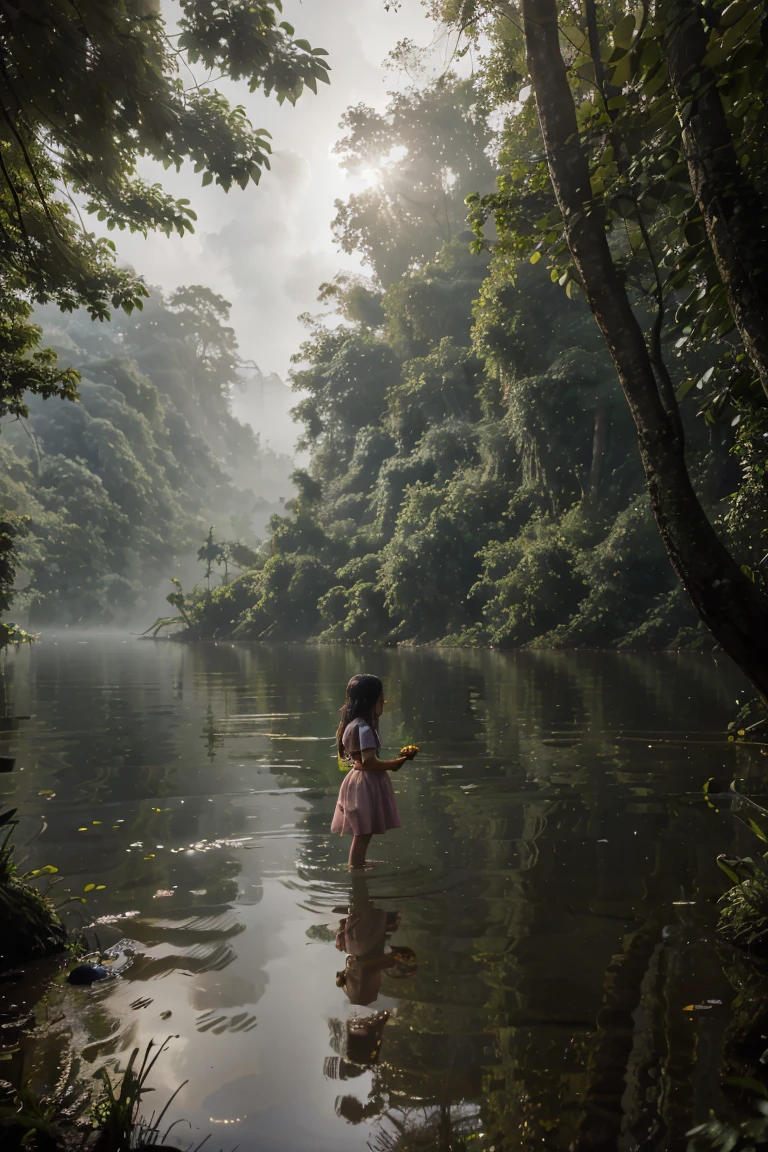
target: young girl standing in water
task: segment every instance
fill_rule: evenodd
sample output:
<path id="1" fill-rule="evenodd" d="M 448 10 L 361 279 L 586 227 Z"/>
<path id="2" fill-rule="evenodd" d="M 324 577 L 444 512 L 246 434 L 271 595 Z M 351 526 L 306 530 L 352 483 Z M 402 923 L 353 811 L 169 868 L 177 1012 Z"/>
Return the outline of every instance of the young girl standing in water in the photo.
<path id="1" fill-rule="evenodd" d="M 409 749 L 394 760 L 380 761 L 377 754 L 381 744 L 378 732 L 379 719 L 384 709 L 383 684 L 377 676 L 360 674 L 349 680 L 337 735 L 338 755 L 350 768 L 341 787 L 331 827 L 333 833 L 353 835 L 349 858 L 349 867 L 363 868 L 371 836 L 401 826 L 392 783 L 387 772 L 399 770 L 405 761 L 415 755 L 417 749 Z"/>

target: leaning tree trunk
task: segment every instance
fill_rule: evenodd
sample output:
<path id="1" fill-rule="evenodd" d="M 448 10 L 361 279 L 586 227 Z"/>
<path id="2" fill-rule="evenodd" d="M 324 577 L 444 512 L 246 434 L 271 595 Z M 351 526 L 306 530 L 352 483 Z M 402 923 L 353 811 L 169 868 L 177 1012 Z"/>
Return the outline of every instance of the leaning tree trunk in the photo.
<path id="1" fill-rule="evenodd" d="M 682 141 L 692 189 L 702 216 L 721 280 L 725 287 L 732 316 L 747 353 L 768 396 L 768 290 L 766 282 L 765 206 L 740 166 L 717 85 L 717 76 L 703 61 L 707 53 L 707 38 L 695 0 L 675 0 L 674 8 L 662 22 L 665 29 L 664 44 L 669 74 L 682 127 Z"/>
<path id="2" fill-rule="evenodd" d="M 686 467 L 683 444 L 662 405 L 646 343 L 608 246 L 603 213 L 591 197 L 588 161 L 580 143 L 575 108 L 559 46 L 556 0 L 521 0 L 527 56 L 552 183 L 561 210 L 569 247 L 593 312 L 608 347 L 636 425 L 639 447 L 655 518 L 676 573 L 706 626 L 768 702 L 768 601 L 731 558 L 709 522 L 693 488 Z"/>

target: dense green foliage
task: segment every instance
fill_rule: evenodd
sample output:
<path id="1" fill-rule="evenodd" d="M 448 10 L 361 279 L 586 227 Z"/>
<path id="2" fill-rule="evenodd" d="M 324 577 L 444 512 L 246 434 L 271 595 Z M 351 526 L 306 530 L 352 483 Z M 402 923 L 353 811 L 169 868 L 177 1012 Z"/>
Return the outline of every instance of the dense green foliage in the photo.
<path id="1" fill-rule="evenodd" d="M 328 82 L 326 53 L 295 37 L 294 28 L 280 17 L 280 0 L 240 0 L 216 6 L 205 0 L 180 0 L 179 33 L 171 37 L 156 0 L 85 0 L 75 5 L 58 0 L 5 5 L 0 13 L 3 65 L 0 86 L 0 308 L 3 317 L 0 356 L 0 412 L 24 413 L 26 392 L 72 397 L 77 377 L 38 346 L 40 331 L 29 322 L 32 302 L 54 301 L 63 309 L 86 308 L 94 318 L 108 318 L 111 309 L 138 307 L 148 292 L 140 277 L 116 265 L 113 243 L 87 232 L 73 208 L 75 195 L 109 228 L 190 232 L 196 215 L 186 199 L 178 199 L 138 175 L 138 162 L 146 157 L 171 168 L 190 160 L 206 185 L 214 181 L 225 189 L 258 181 L 269 162 L 268 132 L 252 127 L 241 106 L 232 107 L 220 91 L 195 82 L 192 65 L 248 83 L 249 87 L 294 103 L 306 86 L 316 92 L 318 81 Z"/>
<path id="2" fill-rule="evenodd" d="M 146 605 L 148 595 L 168 569 L 196 552 L 201 534 L 212 520 L 234 537 L 254 538 L 263 525 L 254 523 L 253 512 L 259 495 L 272 510 L 279 508 L 276 487 L 289 491 L 289 464 L 261 446 L 251 430 L 230 416 L 230 396 L 238 381 L 238 353 L 233 331 L 228 325 L 229 304 L 208 290 L 195 286 L 180 289 L 165 300 L 155 292 L 145 310 L 115 322 L 94 325 L 88 316 L 75 313 L 64 325 L 53 308 L 44 313 L 49 339 L 82 373 L 78 403 L 60 404 L 31 396 L 28 420 L 5 425 L 1 446 L 0 505 L 23 519 L 23 533 L 16 543 L 16 560 L 28 579 L 15 607 L 26 607 L 29 625 L 126 622 L 136 604 Z"/>
<path id="3" fill-rule="evenodd" d="M 205 584 L 187 596 L 178 582 L 168 598 L 189 635 L 255 638 L 438 642 L 499 645 L 661 646 L 705 640 L 671 570 L 645 499 L 633 425 L 607 351 L 584 300 L 546 167 L 538 122 L 527 90 L 523 40 L 503 10 L 436 4 L 443 17 L 486 35 L 487 54 L 472 81 L 449 75 L 396 92 L 382 111 L 359 105 L 346 112 L 337 151 L 347 171 L 365 174 L 370 186 L 337 203 L 333 230 L 342 249 L 362 256 L 372 276 L 341 275 L 319 289 L 325 314 L 307 318 L 308 338 L 293 360 L 300 442 L 311 463 L 292 477 L 298 494 L 285 515 L 272 517 L 270 547 L 257 551 L 246 499 L 232 495 L 227 475 L 244 488 L 258 487 L 245 464 L 253 443 L 229 415 L 228 398 L 236 380 L 237 354 L 224 303 L 204 287 L 184 289 L 92 334 L 77 317 L 64 332 L 68 360 L 85 375 L 80 406 L 66 411 L 33 398 L 29 431 L 16 427 L 4 449 L 6 505 L 27 519 L 23 547 L 34 623 L 64 611 L 70 620 L 108 619 L 162 570 L 180 576 L 175 558 L 197 550 L 209 526 Z M 594 180 L 593 192 L 606 214 L 612 252 L 645 330 L 668 419 L 685 427 L 687 463 L 701 500 L 748 576 L 761 583 L 766 504 L 765 396 L 743 352 L 691 186 L 675 101 L 663 63 L 663 29 L 608 5 L 599 14 L 596 58 L 582 17 L 563 24 L 563 43 Z M 91 165 L 77 170 L 78 139 L 63 144 L 61 172 L 111 225 L 186 229 L 189 208 L 132 181 L 138 155 L 159 156 L 153 125 L 118 118 L 115 147 L 129 149 L 124 186 L 116 156 L 104 142 L 104 180 Z M 288 27 L 272 25 L 271 64 L 235 32 L 240 6 L 228 6 L 220 28 L 206 6 L 186 5 L 181 44 L 187 54 L 293 98 L 307 78 L 286 83 L 284 53 L 313 75 L 323 63 Z M 761 188 L 760 110 L 737 82 L 733 54 L 741 52 L 755 84 L 761 55 L 755 21 L 723 15 L 711 24 L 710 47 L 749 180 Z M 187 156 L 225 186 L 258 175 L 263 139 L 227 112 L 222 158 L 187 138 L 189 103 L 180 110 L 174 164 Z M 106 314 L 104 280 L 97 300 L 60 288 L 31 295 Z M 111 286 L 111 304 L 135 304 L 133 281 Z M 71 396 L 77 373 L 32 388 Z M 138 36 L 142 52 L 150 51 L 159 18 L 153 11 Z M 163 47 L 154 66 L 184 103 Z M 28 371 L 60 371 L 47 356 L 24 360 Z M 27 164 L 31 203 L 44 205 Z M 268 24 L 273 5 L 260 5 L 255 14 Z M 120 276 L 104 248 L 105 274 Z M 237 166 L 249 147 L 248 175 Z"/>
<path id="4" fill-rule="evenodd" d="M 72 620 L 109 619 L 115 606 L 189 543 L 199 517 L 225 506 L 226 481 L 207 449 L 212 448 L 226 467 L 254 448 L 249 436 L 220 410 L 234 371 L 234 336 L 217 346 L 217 364 L 207 350 L 210 327 L 219 338 L 226 304 L 205 289 L 181 290 L 166 303 L 153 301 L 153 321 L 122 332 L 126 346 L 93 353 L 94 338 L 75 321 L 83 340 L 58 361 L 53 347 L 40 347 L 42 328 L 31 321 L 35 305 L 55 304 L 66 314 L 80 309 L 94 320 L 109 321 L 114 310 L 140 310 L 149 291 L 140 276 L 117 264 L 114 243 L 87 231 L 77 202 L 109 228 L 186 234 L 196 216 L 189 202 L 138 176 L 139 161 L 150 160 L 178 169 L 189 160 L 205 184 L 247 187 L 269 167 L 269 133 L 252 127 L 241 106 L 232 107 L 220 91 L 195 81 L 193 66 L 240 82 L 294 104 L 304 89 L 328 81 L 327 53 L 296 37 L 277 0 L 212 5 L 206 0 L 179 0 L 178 33 L 170 34 L 157 0 L 85 0 L 77 4 L 49 1 L 5 5 L 0 13 L 3 66 L 0 78 L 0 415 L 32 416 L 31 454 L 15 443 L 3 449 L 3 507 L 30 513 L 22 560 L 30 575 L 33 598 L 46 597 L 45 616 L 62 604 Z M 22 522 L 4 517 L 0 611 L 11 605 L 15 566 L 12 542 Z M 47 398 L 77 399 L 78 366 L 88 369 L 81 407 L 57 420 L 37 402 Z M 139 345 L 149 381 L 126 362 Z M 18 630 L 2 626 L 0 645 L 22 638 Z M 195 443 L 204 428 L 208 446 Z"/>
<path id="5" fill-rule="evenodd" d="M 0 942 L 0 970 L 5 970 L 17 964 L 63 950 L 66 932 L 60 919 L 46 895 L 31 882 L 56 872 L 52 867 L 38 869 L 31 873 L 20 875 L 14 859 L 14 846 L 11 841 L 17 822 L 15 818 L 16 809 L 0 809 L 0 922 L 4 926 Z"/>
<path id="6" fill-rule="evenodd" d="M 471 235 L 461 231 L 461 201 L 482 179 L 481 165 L 461 147 L 468 135 L 456 129 L 457 107 L 467 122 L 481 120 L 489 89 L 443 78 L 429 89 L 397 94 L 385 116 L 348 113 L 360 164 L 397 148 L 395 167 L 366 199 L 366 232 L 350 227 L 356 198 L 340 208 L 335 227 L 346 221 L 344 243 L 361 251 L 379 274 L 368 280 L 342 275 L 320 291 L 331 312 L 308 321 L 309 336 L 295 359 L 294 386 L 302 395 L 296 410 L 312 460 L 288 517 L 273 518 L 271 553 L 242 578 L 205 596 L 195 593 L 183 599 L 195 635 L 226 632 L 246 638 L 443 642 L 464 644 L 657 647 L 705 640 L 675 578 L 647 505 L 632 422 L 599 333 L 579 291 L 564 291 L 537 256 L 529 261 L 503 245 L 491 255 L 470 251 Z M 756 565 L 761 555 L 765 485 L 755 440 L 749 439 L 754 465 L 738 472 L 748 435 L 737 422 L 699 419 L 693 403 L 684 409 L 689 462 L 702 499 L 746 564 Z M 407 167 L 406 142 L 428 136 L 439 156 L 443 129 L 456 143 L 449 183 L 457 217 L 447 242 L 434 227 L 434 215 L 411 215 L 400 229 L 400 276 L 394 280 L 386 241 L 390 219 L 399 220 L 397 169 Z M 658 342 L 685 379 L 699 379 L 707 364 L 707 340 L 680 342 L 678 321 L 665 316 Z M 635 305 L 651 328 L 656 315 L 639 285 Z M 527 108 L 515 122 L 525 144 L 536 132 Z M 617 251 L 634 251 L 617 233 Z M 511 150 L 511 127 L 502 134 Z M 339 147 L 351 152 L 349 135 Z"/>

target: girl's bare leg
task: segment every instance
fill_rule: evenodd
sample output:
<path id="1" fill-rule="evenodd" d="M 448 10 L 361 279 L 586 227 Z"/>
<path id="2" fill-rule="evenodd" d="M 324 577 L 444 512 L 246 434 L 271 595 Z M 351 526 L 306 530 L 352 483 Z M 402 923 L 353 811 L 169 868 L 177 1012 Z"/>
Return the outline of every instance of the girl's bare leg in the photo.
<path id="1" fill-rule="evenodd" d="M 348 862 L 350 868 L 360 868 L 364 866 L 368 847 L 372 838 L 372 834 L 365 834 L 367 835 L 354 836 L 352 842 Z"/>

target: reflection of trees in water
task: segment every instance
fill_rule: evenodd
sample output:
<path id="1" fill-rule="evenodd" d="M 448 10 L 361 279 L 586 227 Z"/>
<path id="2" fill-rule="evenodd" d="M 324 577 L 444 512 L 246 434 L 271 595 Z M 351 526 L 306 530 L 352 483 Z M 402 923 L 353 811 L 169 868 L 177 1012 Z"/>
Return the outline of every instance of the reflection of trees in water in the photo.
<path id="1" fill-rule="evenodd" d="M 478 1111 L 459 1104 L 440 1104 L 431 1106 L 409 1107 L 394 1105 L 386 1110 L 381 1125 L 368 1141 L 369 1152 L 420 1152 L 427 1148 L 440 1152 L 461 1152 L 470 1146 L 465 1143 L 465 1137 L 470 1137 L 477 1131 Z"/>
<path id="2" fill-rule="evenodd" d="M 713 887 L 713 861 L 702 847 L 705 809 L 675 808 L 673 800 L 644 827 L 645 844 L 634 836 L 632 808 L 603 794 L 604 812 L 587 810 L 601 800 L 597 792 L 559 810 L 559 830 L 552 817 L 540 836 L 538 857 L 523 878 L 523 896 L 530 915 L 526 933 L 492 963 L 497 988 L 488 1001 L 505 1025 L 497 1034 L 496 1060 L 484 1072 L 484 1126 L 497 1147 L 532 1148 L 613 1150 L 631 1136 L 630 1145 L 644 1149 L 665 1134 L 675 1148 L 696 1115 L 706 1115 L 708 1094 L 718 1083 L 717 1016 L 685 1014 L 685 1006 L 723 996 L 719 966 L 699 937 L 707 922 L 699 920 L 689 936 L 673 926 L 678 917 L 672 902 L 683 894 L 708 896 Z M 596 844 L 586 845 L 578 833 L 586 814 L 598 821 L 611 812 L 610 839 L 603 862 Z"/>

